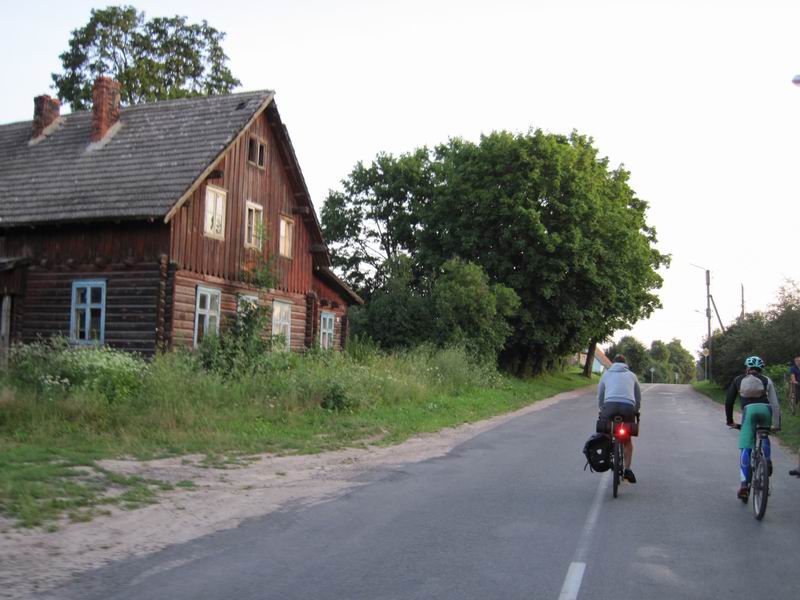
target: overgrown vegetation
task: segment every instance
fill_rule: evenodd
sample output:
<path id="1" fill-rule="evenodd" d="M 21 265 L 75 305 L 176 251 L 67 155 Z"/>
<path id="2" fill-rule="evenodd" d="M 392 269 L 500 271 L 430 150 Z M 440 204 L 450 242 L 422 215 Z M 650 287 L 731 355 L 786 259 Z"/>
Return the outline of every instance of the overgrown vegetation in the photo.
<path id="1" fill-rule="evenodd" d="M 254 334 L 263 315 L 256 310 L 217 338 L 209 338 L 197 353 L 177 352 L 159 355 L 150 364 L 135 356 L 106 349 L 74 349 L 57 340 L 13 348 L 10 369 L 0 380 L 0 511 L 28 526 L 46 524 L 64 514 L 75 520 L 87 519 L 109 502 L 131 508 L 153 500 L 154 495 L 168 483 L 120 477 L 98 467 L 98 459 L 123 456 L 149 458 L 194 453 L 207 454 L 209 466 L 224 466 L 228 459 L 264 452 L 307 453 L 366 443 L 395 443 L 417 433 L 482 419 L 587 383 L 578 374 L 558 374 L 523 382 L 500 375 L 492 364 L 477 361 L 464 348 L 423 346 L 391 354 L 380 351 L 372 342 L 353 340 L 347 353 L 311 352 L 305 355 L 269 350 L 269 342 Z"/>

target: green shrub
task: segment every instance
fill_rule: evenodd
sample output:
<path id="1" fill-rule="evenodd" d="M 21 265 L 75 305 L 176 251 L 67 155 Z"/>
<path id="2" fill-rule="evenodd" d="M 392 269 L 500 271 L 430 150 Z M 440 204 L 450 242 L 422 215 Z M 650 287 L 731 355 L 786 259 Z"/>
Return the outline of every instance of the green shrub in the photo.
<path id="1" fill-rule="evenodd" d="M 53 338 L 24 345 L 17 345 L 12 350 L 10 361 L 10 377 L 23 387 L 32 388 L 46 398 L 56 398 L 78 391 L 90 394 L 106 402 L 111 403 L 127 400 L 135 396 L 139 390 L 148 368 L 146 361 L 138 355 L 105 347 L 71 347 L 64 338 Z"/>

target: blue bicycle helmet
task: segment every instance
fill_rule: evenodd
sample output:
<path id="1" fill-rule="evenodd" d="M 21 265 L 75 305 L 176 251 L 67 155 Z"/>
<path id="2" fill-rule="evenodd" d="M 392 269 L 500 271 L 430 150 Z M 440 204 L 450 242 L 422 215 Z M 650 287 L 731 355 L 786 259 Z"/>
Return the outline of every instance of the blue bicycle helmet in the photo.
<path id="1" fill-rule="evenodd" d="M 756 356 L 750 356 L 745 359 L 744 363 L 747 368 L 759 369 L 760 370 L 764 368 L 764 362 L 760 357 Z"/>

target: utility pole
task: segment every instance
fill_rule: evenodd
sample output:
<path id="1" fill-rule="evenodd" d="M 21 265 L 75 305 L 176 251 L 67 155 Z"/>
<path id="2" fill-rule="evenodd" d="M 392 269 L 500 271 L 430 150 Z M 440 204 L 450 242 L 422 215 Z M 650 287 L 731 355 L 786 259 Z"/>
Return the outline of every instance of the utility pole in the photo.
<path id="1" fill-rule="evenodd" d="M 741 284 L 741 319 L 744 320 L 745 316 L 745 308 L 744 289 L 743 284 Z"/>
<path id="2" fill-rule="evenodd" d="M 710 282 L 710 270 L 706 269 L 705 272 L 706 276 L 707 296 L 707 308 L 706 312 L 707 320 L 707 345 L 709 353 L 706 357 L 706 380 L 709 380 L 711 376 L 711 363 L 712 359 L 711 354 L 712 346 L 711 335 L 711 305 Z"/>
<path id="3" fill-rule="evenodd" d="M 704 268 L 691 262 L 690 265 L 705 271 L 707 294 L 707 306 L 706 310 L 707 324 L 707 338 L 706 347 L 703 352 L 705 359 L 705 379 L 709 380 L 711 376 L 711 352 L 712 348 L 711 327 L 711 322 L 712 318 L 711 307 L 712 299 L 710 291 L 710 270 Z"/>

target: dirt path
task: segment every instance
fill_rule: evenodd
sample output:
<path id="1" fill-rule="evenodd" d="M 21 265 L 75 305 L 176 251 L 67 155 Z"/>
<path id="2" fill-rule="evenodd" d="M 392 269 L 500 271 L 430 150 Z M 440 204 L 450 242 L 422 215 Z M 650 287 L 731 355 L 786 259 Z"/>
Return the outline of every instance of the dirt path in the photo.
<path id="1" fill-rule="evenodd" d="M 0 598 L 29 598 L 37 593 L 53 589 L 74 575 L 128 557 L 150 553 L 176 543 L 182 543 L 218 530 L 235 527 L 245 519 L 266 514 L 291 504 L 310 505 L 331 499 L 360 484 L 357 476 L 371 469 L 417 462 L 444 455 L 464 441 L 521 415 L 540 410 L 560 401 L 576 398 L 587 392 L 585 388 L 564 393 L 511 413 L 483 421 L 412 438 L 396 446 L 349 449 L 308 456 L 260 456 L 254 463 L 236 469 L 209 469 L 198 466 L 203 457 L 194 456 L 148 461 L 103 461 L 101 466 L 116 472 L 173 482 L 193 480 L 196 488 L 162 493 L 158 504 L 131 511 L 112 509 L 111 516 L 103 516 L 86 523 L 61 523 L 57 532 L 13 529 L 9 521 L 0 523 L 0 566 Z"/>

